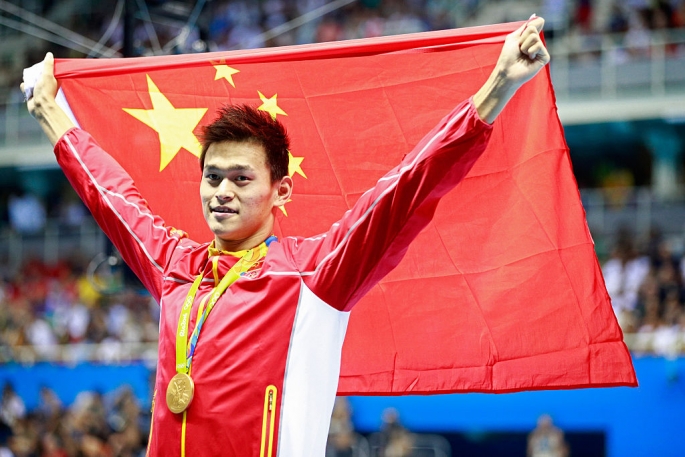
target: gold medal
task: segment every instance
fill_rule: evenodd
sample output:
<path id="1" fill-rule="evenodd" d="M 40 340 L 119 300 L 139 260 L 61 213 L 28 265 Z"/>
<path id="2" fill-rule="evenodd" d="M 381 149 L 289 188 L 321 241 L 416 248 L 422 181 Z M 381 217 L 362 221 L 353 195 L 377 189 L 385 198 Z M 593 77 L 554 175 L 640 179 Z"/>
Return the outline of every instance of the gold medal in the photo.
<path id="1" fill-rule="evenodd" d="M 187 409 L 193 398 L 194 394 L 194 383 L 192 379 L 188 374 L 182 373 L 177 373 L 171 380 L 167 388 L 166 396 L 166 400 L 169 410 L 173 413 L 177 414 L 181 413 Z"/>

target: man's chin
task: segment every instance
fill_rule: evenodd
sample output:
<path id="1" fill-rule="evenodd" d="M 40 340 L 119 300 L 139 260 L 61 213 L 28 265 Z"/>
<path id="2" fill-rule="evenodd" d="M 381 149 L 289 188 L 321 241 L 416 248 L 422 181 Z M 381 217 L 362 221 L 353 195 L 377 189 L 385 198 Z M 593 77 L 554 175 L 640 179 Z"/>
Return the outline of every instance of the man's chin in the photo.
<path id="1" fill-rule="evenodd" d="M 212 232 L 217 238 L 228 241 L 238 239 L 240 235 L 239 230 L 229 227 L 228 228 L 225 224 L 221 224 L 217 222 L 213 222 L 215 223 L 209 224 L 209 227 Z"/>

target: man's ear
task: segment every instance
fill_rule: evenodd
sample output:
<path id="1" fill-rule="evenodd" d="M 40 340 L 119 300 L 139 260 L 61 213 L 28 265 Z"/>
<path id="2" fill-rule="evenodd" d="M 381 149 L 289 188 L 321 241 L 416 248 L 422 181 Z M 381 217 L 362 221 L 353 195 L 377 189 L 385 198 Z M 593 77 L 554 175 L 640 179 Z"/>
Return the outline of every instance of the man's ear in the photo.
<path id="1" fill-rule="evenodd" d="M 293 186 L 293 182 L 291 176 L 284 176 L 277 185 L 276 189 L 277 193 L 276 198 L 274 202 L 274 207 L 281 207 L 289 201 L 292 194 Z"/>

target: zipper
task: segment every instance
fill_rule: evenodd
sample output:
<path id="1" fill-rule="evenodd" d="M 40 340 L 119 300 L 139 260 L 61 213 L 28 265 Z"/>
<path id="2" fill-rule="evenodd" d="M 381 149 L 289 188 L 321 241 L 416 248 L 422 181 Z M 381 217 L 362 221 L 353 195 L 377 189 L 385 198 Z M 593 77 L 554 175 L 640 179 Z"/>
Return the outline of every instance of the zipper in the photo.
<path id="1" fill-rule="evenodd" d="M 265 393 L 263 418 L 262 427 L 262 434 L 260 452 L 260 457 L 272 457 L 273 453 L 274 429 L 276 415 L 275 410 L 277 398 L 277 390 L 276 386 L 270 385 L 266 389 Z"/>
<path id="2" fill-rule="evenodd" d="M 155 400 L 157 391 L 157 389 L 155 389 L 153 393 L 153 395 L 151 405 L 151 418 L 150 429 L 147 448 L 145 456 L 148 457 L 150 452 L 151 444 L 153 435 L 154 417 Z"/>
<path id="3" fill-rule="evenodd" d="M 187 419 L 188 409 L 183 411 L 181 431 L 181 457 L 186 457 L 186 437 L 187 423 Z M 192 364 L 188 371 L 188 375 L 191 375 L 192 371 Z"/>

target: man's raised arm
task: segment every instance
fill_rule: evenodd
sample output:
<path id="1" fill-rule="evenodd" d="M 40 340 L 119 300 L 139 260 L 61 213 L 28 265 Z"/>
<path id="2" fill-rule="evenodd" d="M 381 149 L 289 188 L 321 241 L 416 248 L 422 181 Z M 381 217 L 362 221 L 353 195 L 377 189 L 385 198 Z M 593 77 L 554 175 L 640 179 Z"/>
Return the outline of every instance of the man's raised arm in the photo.
<path id="1" fill-rule="evenodd" d="M 27 94 L 27 105 L 30 113 L 35 117 L 54 148 L 57 161 L 68 179 L 97 222 L 119 251 L 124 259 L 156 300 L 160 301 L 164 271 L 185 234 L 165 225 L 163 220 L 152 212 L 147 203 L 140 194 L 128 173 L 85 132 L 79 129 L 72 129 L 77 126 L 55 100 L 59 85 L 54 76 L 54 58 L 49 52 L 44 59 L 42 72 L 34 86 L 32 95 Z M 27 89 L 25 82 L 20 89 Z"/>
<path id="2" fill-rule="evenodd" d="M 54 76 L 54 58 L 52 53 L 47 53 L 43 63 L 43 69 L 42 73 L 33 89 L 33 95 L 27 99 L 27 103 L 28 109 L 31 115 L 36 119 L 52 145 L 54 146 L 57 142 L 67 131 L 76 126 L 56 102 L 55 98 L 58 90 L 58 84 Z M 22 93 L 24 91 L 24 82 L 21 86 Z"/>
<path id="3" fill-rule="evenodd" d="M 539 17 L 533 17 L 518 29 L 507 36 L 495 68 L 486 82 L 473 97 L 475 107 L 480 117 L 488 123 L 492 123 L 503 109 L 517 90 L 534 76 L 549 62 L 550 57 L 539 34 L 544 25 L 544 19 Z"/>
<path id="4" fill-rule="evenodd" d="M 413 241 L 431 220 L 439 200 L 462 180 L 485 150 L 492 130 L 491 124 L 518 89 L 542 69 L 550 59 L 539 35 L 544 23 L 542 18 L 532 18 L 527 23 L 508 36 L 491 76 L 472 98 L 459 104 L 433 128 L 397 166 L 378 181 L 374 187 L 362 195 L 353 206 L 324 236 L 309 239 L 297 245 L 295 258 L 301 271 L 306 272 L 305 283 L 315 295 L 336 309 L 349 310 L 376 284 L 398 264 Z"/>

